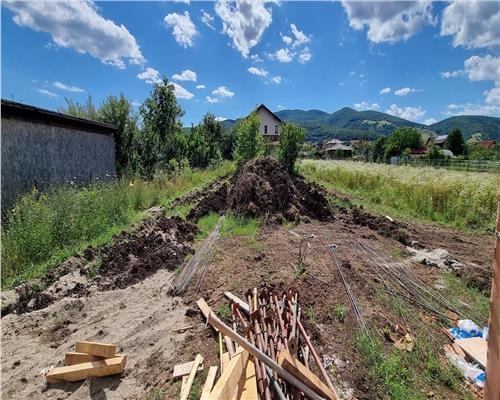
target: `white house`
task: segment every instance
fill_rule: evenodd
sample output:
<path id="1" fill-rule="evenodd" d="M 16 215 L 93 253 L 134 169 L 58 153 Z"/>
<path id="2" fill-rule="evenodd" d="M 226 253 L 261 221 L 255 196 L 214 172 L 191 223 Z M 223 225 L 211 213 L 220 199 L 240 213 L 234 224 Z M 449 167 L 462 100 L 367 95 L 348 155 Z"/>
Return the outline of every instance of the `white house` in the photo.
<path id="1" fill-rule="evenodd" d="M 277 141 L 279 137 L 281 130 L 282 120 L 270 110 L 263 104 L 261 104 L 256 108 L 255 112 L 259 117 L 261 122 L 260 123 L 259 131 L 263 136 L 265 140 L 270 142 Z"/>

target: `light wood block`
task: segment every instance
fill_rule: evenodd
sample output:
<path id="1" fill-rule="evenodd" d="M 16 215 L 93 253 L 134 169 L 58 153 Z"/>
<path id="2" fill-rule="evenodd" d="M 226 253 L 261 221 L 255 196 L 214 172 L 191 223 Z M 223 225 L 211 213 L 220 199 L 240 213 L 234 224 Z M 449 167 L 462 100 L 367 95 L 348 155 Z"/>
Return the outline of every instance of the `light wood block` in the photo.
<path id="1" fill-rule="evenodd" d="M 203 387 L 202 392 L 200 399 L 201 400 L 208 400 L 214 384 L 216 377 L 218 367 L 216 366 L 211 366 L 209 369 L 207 377 Z"/>
<path id="2" fill-rule="evenodd" d="M 249 357 L 246 367 L 246 373 L 242 377 L 243 382 L 240 383 L 238 392 L 237 399 L 242 400 L 254 400 L 258 399 L 257 386 L 257 381 L 256 377 L 255 364 L 253 359 Z"/>
<path id="3" fill-rule="evenodd" d="M 75 352 L 67 352 L 65 355 L 64 365 L 68 366 L 82 363 L 95 361 L 99 361 L 103 360 L 103 357 L 101 357 L 93 355 L 87 353 Z"/>
<path id="4" fill-rule="evenodd" d="M 232 399 L 234 394 L 237 389 L 241 376 L 245 376 L 245 368 L 250 354 L 246 351 L 242 351 L 235 354 L 235 355 L 230 361 L 228 365 L 215 385 L 210 395 L 209 400 L 225 400 Z"/>
<path id="5" fill-rule="evenodd" d="M 75 346 L 75 352 L 85 353 L 106 358 L 110 358 L 115 357 L 117 349 L 116 345 L 102 343 L 82 341 L 83 342 L 77 342 Z"/>
<path id="6" fill-rule="evenodd" d="M 293 357 L 287 349 L 283 349 L 278 359 L 278 363 L 286 370 L 303 382 L 307 386 L 328 399 L 334 400 L 337 398 L 335 393 L 315 375 L 303 364 Z"/>
<path id="7" fill-rule="evenodd" d="M 48 373 L 46 377 L 48 383 L 57 383 L 63 381 L 73 382 L 87 379 L 89 377 L 99 377 L 123 373 L 126 363 L 126 356 L 120 356 L 100 361 L 95 361 L 77 364 L 63 367 L 55 368 Z"/>
<path id="8" fill-rule="evenodd" d="M 248 314 L 249 314 L 249 307 L 248 303 L 245 302 L 230 292 L 224 292 L 224 296 L 235 303 L 238 304 L 239 307 Z"/>
<path id="9" fill-rule="evenodd" d="M 185 363 L 176 365 L 174 366 L 173 377 L 174 379 L 178 377 L 184 376 L 189 374 L 192 368 L 194 361 L 190 361 Z M 198 366 L 198 371 L 202 371 L 203 369 L 203 365 Z"/>
<path id="10" fill-rule="evenodd" d="M 190 391 L 198 369 L 200 364 L 203 362 L 203 357 L 199 354 L 196 355 L 193 365 L 184 388 L 181 391 L 181 395 L 180 400 L 187 400 Z"/>

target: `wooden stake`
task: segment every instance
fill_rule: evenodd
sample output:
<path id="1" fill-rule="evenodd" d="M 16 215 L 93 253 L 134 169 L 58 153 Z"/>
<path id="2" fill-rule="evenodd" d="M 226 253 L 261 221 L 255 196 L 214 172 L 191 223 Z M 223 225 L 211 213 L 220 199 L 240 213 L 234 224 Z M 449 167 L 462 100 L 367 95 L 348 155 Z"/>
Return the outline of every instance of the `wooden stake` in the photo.
<path id="1" fill-rule="evenodd" d="M 198 356 L 196 356 L 190 373 L 186 384 L 184 388 L 181 392 L 181 395 L 180 400 L 187 400 L 192 385 L 199 366 L 203 361 L 203 357 L 199 354 L 196 355 Z"/>
<path id="2" fill-rule="evenodd" d="M 218 367 L 216 366 L 210 366 L 208 374 L 205 383 L 203 387 L 202 392 L 200 399 L 201 400 L 208 400 L 214 384 L 217 372 Z"/>
<path id="3" fill-rule="evenodd" d="M 215 385 L 209 397 L 210 400 L 228 400 L 232 399 L 234 394 L 237 390 L 238 384 L 242 375 L 245 376 L 245 370 L 249 355 L 249 352 L 243 350 L 235 355 L 231 360 L 223 373 Z"/>

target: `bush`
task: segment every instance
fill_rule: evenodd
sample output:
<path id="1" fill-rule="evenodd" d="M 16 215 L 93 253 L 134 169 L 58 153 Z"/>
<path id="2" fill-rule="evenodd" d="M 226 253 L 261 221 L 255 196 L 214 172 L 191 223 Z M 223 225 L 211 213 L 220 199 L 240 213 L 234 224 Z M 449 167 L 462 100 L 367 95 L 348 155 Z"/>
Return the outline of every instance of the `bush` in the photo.
<path id="1" fill-rule="evenodd" d="M 293 170 L 295 162 L 297 159 L 305 139 L 305 130 L 302 128 L 292 123 L 285 123 L 282 127 L 281 133 L 279 137 L 279 160 L 284 163 L 289 171 Z"/>
<path id="2" fill-rule="evenodd" d="M 264 149 L 262 136 L 259 132 L 260 120 L 256 113 L 253 113 L 238 124 L 236 131 L 236 147 L 235 152 L 237 165 L 240 165 L 263 154 Z"/>

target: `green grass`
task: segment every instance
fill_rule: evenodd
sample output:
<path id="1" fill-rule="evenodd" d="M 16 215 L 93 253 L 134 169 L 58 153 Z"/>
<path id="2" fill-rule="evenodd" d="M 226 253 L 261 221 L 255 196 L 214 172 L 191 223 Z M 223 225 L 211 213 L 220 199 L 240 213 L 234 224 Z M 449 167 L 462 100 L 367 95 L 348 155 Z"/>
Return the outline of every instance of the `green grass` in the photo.
<path id="1" fill-rule="evenodd" d="M 334 304 L 330 309 L 327 314 L 329 319 L 332 320 L 336 320 L 341 323 L 344 323 L 345 319 L 347 315 L 347 308 L 345 305 L 341 304 Z"/>
<path id="2" fill-rule="evenodd" d="M 147 400 L 161 400 L 163 399 L 165 394 L 162 388 L 154 388 L 149 394 L 147 398 Z"/>
<path id="3" fill-rule="evenodd" d="M 43 276 L 59 262 L 91 245 L 95 247 L 105 244 L 116 234 L 144 217 L 144 211 L 152 206 L 165 205 L 173 199 L 209 182 L 217 177 L 234 171 L 234 164 L 224 163 L 219 168 L 196 171 L 187 171 L 181 176 L 158 175 L 151 181 L 136 180 L 132 183 L 124 180 L 108 183 L 95 184 L 85 188 L 65 187 L 46 193 L 33 192 L 22 196 L 5 218 L 2 229 L 2 272 L 2 288 L 9 288 L 20 282 Z"/>
<path id="4" fill-rule="evenodd" d="M 220 234 L 222 237 L 235 236 L 244 236 L 250 240 L 255 238 L 262 223 L 260 219 L 244 217 L 232 214 L 226 214 L 220 230 Z M 210 213 L 210 214 L 199 219 L 197 225 L 199 229 L 199 232 L 197 236 L 198 239 L 203 239 L 207 237 L 213 229 L 217 223 L 219 216 L 217 213 Z"/>
<path id="5" fill-rule="evenodd" d="M 231 308 L 228 304 L 224 303 L 225 304 L 221 304 L 216 310 L 216 313 L 218 317 L 222 319 L 229 320 L 231 319 Z"/>
<path id="6" fill-rule="evenodd" d="M 398 217 L 419 218 L 461 228 L 484 231 L 493 229 L 496 215 L 496 190 L 500 183 L 500 175 L 491 173 L 470 173 L 435 169 L 431 167 L 392 166 L 391 165 L 346 161 L 303 160 L 299 165 L 298 171 L 307 178 L 318 182 L 327 188 L 342 191 L 360 198 L 363 203 Z"/>

